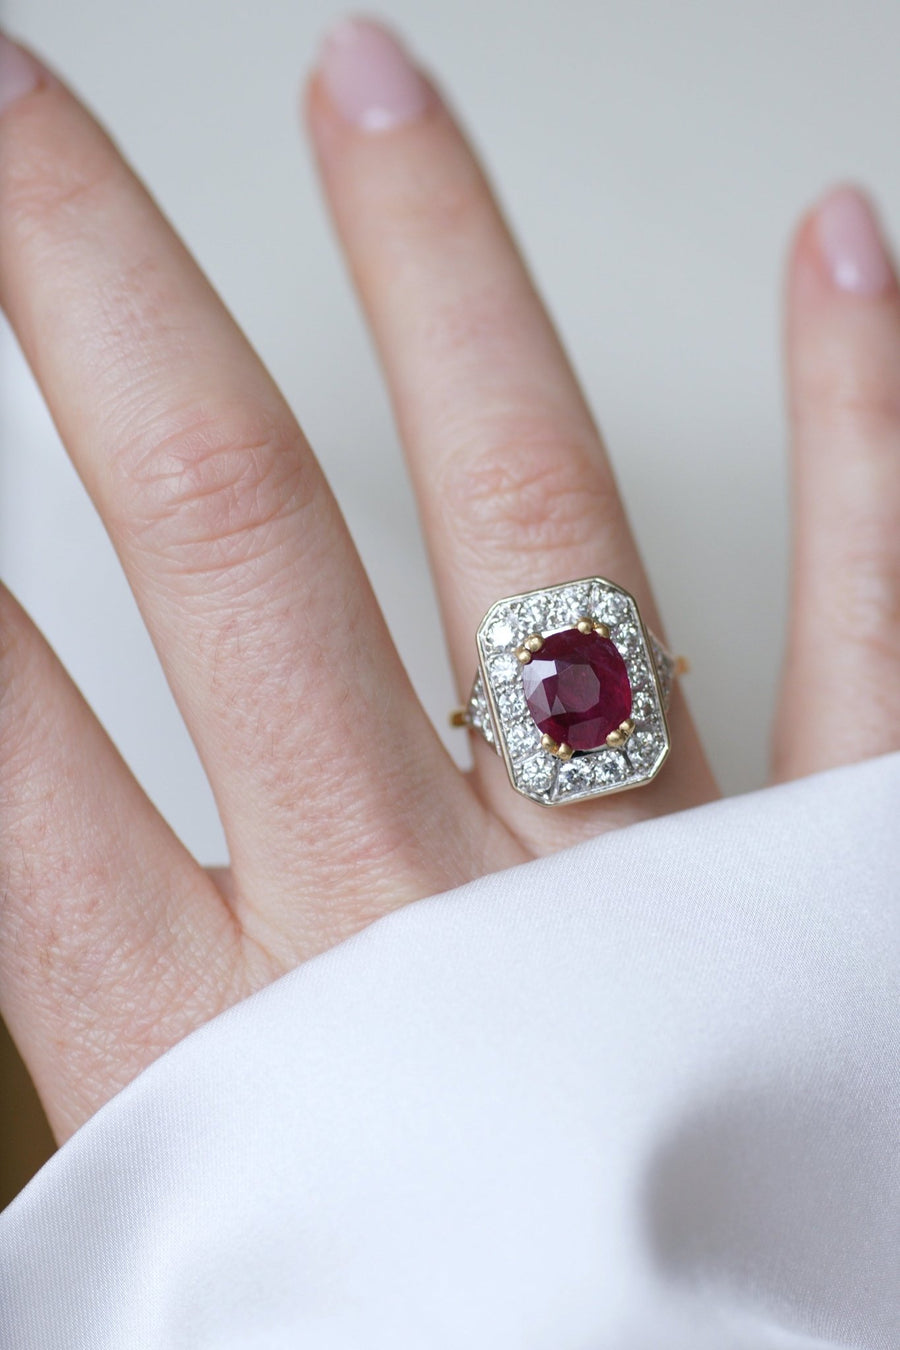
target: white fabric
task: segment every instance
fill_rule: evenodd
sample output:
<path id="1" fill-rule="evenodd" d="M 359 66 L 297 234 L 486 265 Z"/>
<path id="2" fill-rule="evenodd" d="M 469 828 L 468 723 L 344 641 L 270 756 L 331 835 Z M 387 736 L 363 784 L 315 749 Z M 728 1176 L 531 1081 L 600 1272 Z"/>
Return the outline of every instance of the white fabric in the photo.
<path id="1" fill-rule="evenodd" d="M 893 1350 L 900 1344 L 900 1048 L 898 915 L 900 756 L 891 757 L 632 828 L 410 907 L 299 969 L 192 1035 L 140 1076 L 69 1142 L 0 1219 L 0 1300 L 3 1350 L 288 1350 L 782 1350 L 830 1346 Z"/>

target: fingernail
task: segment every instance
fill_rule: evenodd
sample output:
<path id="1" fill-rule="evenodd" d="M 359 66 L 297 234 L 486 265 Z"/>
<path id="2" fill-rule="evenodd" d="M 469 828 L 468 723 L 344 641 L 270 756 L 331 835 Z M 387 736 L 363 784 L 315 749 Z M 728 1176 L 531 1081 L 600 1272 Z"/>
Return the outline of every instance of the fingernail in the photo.
<path id="1" fill-rule="evenodd" d="M 424 112 L 428 103 L 427 87 L 397 39 L 383 25 L 364 19 L 350 18 L 342 21 L 328 33 L 323 44 L 320 60 L 320 71 L 327 93 L 343 117 L 352 124 L 368 132 L 385 131 L 414 120 Z"/>
<path id="2" fill-rule="evenodd" d="M 886 290 L 892 281 L 893 270 L 878 221 L 871 206 L 861 193 L 851 188 L 842 188 L 832 193 L 820 207 L 816 219 L 818 241 L 833 284 L 840 290 L 862 296 L 875 296 Z"/>
<path id="3" fill-rule="evenodd" d="M 38 86 L 42 72 L 36 62 L 22 49 L 0 32 L 0 113 Z"/>

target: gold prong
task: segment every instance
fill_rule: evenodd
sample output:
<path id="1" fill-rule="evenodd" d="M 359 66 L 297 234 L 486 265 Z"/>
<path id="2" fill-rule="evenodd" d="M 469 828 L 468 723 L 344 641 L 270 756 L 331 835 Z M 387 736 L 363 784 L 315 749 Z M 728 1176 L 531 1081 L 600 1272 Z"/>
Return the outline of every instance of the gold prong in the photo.
<path id="1" fill-rule="evenodd" d="M 536 653 L 543 647 L 543 639 L 540 634 L 534 634 L 526 639 L 523 647 L 531 653 Z"/>
<path id="2" fill-rule="evenodd" d="M 559 748 L 558 744 L 555 741 L 550 735 L 546 733 L 542 735 L 541 742 L 542 748 L 552 754 L 556 754 Z"/>
<path id="3" fill-rule="evenodd" d="M 457 728 L 468 726 L 468 713 L 466 708 L 462 707 L 458 707 L 451 712 L 449 717 L 450 725 Z"/>
<path id="4" fill-rule="evenodd" d="M 675 672 L 676 676 L 681 676 L 689 673 L 691 669 L 689 659 L 682 655 L 676 658 L 675 667 Z"/>
<path id="5" fill-rule="evenodd" d="M 612 748 L 617 748 L 624 744 L 626 739 L 621 730 L 617 729 L 612 731 L 607 735 L 606 744 Z"/>
<path id="6" fill-rule="evenodd" d="M 620 724 L 618 729 L 626 740 L 632 735 L 635 729 L 635 722 L 631 719 L 627 719 Z"/>
<path id="7" fill-rule="evenodd" d="M 588 618 L 584 618 L 578 621 L 576 626 L 579 632 L 586 635 L 594 630 L 594 623 Z"/>
<path id="8" fill-rule="evenodd" d="M 601 638 L 608 639 L 610 636 L 610 629 L 605 623 L 597 623 L 593 624 L 593 631 L 598 634 Z"/>
<path id="9" fill-rule="evenodd" d="M 515 654 L 516 658 L 521 665 L 529 664 L 532 659 L 532 653 L 524 646 L 517 648 Z"/>
<path id="10" fill-rule="evenodd" d="M 564 742 L 559 745 L 557 752 L 557 757 L 563 761 L 567 761 L 571 759 L 574 753 L 572 747 Z"/>

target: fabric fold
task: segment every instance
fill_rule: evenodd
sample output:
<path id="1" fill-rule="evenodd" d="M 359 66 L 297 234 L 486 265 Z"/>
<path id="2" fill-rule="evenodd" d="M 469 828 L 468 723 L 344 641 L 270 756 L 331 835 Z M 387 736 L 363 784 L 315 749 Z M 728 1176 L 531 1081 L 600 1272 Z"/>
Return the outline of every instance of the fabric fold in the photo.
<path id="1" fill-rule="evenodd" d="M 444 1350 L 812 1350 L 817 1347 L 893 1350 L 900 1342 L 900 830 L 900 754 L 638 825 L 400 910 L 219 1017 L 164 1055 L 88 1122 L 0 1217 L 0 1345 L 5 1350 L 282 1350 Z"/>

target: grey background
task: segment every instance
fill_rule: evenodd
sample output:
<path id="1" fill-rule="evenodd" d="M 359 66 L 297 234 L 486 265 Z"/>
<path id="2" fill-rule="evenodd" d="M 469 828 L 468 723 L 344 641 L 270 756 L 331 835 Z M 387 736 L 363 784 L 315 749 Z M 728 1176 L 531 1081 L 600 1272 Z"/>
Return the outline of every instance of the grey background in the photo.
<path id="1" fill-rule="evenodd" d="M 477 139 L 601 421 L 674 643 L 693 659 L 688 691 L 714 762 L 729 792 L 761 785 L 785 612 L 787 549 L 785 436 L 779 366 L 780 276 L 786 242 L 796 216 L 834 179 L 854 178 L 874 189 L 890 221 L 900 208 L 898 163 L 900 7 L 877 3 L 588 3 L 542 0 L 528 7 L 502 0 L 409 3 L 382 5 L 441 79 Z M 297 86 L 329 21 L 344 11 L 322 1 L 158 0 L 151 7 L 115 0 L 6 0 L 5 25 L 52 60 L 104 118 L 203 264 L 279 380 L 319 453 L 351 524 L 414 680 L 440 727 L 453 696 L 413 507 L 374 357 L 327 224 L 295 112 Z M 0 569 L 64 659 L 154 799 L 205 862 L 224 853 L 210 793 L 102 529 L 75 478 L 9 334 L 0 334 L 4 410 L 0 451 Z"/>

